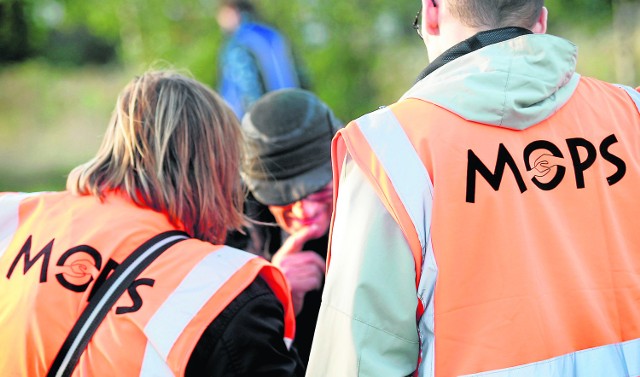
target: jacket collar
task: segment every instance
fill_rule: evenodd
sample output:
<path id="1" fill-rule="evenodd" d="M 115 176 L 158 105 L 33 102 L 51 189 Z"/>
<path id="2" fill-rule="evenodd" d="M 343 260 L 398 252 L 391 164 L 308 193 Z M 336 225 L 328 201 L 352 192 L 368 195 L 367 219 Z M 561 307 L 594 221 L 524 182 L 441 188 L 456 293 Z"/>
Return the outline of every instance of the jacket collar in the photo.
<path id="1" fill-rule="evenodd" d="M 424 78 L 435 70 L 460 57 L 484 47 L 511 39 L 528 34 L 533 34 L 530 30 L 518 27 L 503 27 L 505 28 L 494 29 L 477 33 L 473 36 L 451 47 L 443 53 L 432 62 L 421 72 L 415 82 L 417 82 Z"/>
<path id="2" fill-rule="evenodd" d="M 412 98 L 430 102 L 450 111 L 465 119 L 479 123 L 521 130 L 537 124 L 552 115 L 570 99 L 580 80 L 580 75 L 575 72 L 577 57 L 577 47 L 569 41 L 552 35 L 527 33 L 513 37 L 519 30 L 507 30 L 505 34 L 499 33 L 492 35 L 495 30 L 475 36 L 476 42 L 467 41 L 444 54 L 442 59 L 446 64 L 434 68 L 403 95 L 401 99 Z M 509 36 L 514 38 L 501 41 Z"/>

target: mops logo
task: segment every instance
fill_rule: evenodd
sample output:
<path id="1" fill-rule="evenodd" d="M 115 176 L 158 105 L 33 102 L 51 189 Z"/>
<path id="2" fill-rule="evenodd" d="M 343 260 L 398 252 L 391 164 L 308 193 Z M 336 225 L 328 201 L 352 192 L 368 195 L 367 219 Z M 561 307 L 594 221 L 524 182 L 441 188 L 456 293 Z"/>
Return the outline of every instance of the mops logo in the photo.
<path id="1" fill-rule="evenodd" d="M 100 253 L 93 247 L 86 245 L 79 245 L 66 250 L 55 263 L 55 277 L 58 283 L 66 289 L 75 292 L 83 292 L 92 287 L 88 298 L 91 299 L 99 287 L 104 283 L 111 273 L 119 264 L 110 258 L 106 263 L 103 269 L 103 259 Z M 40 261 L 39 282 L 46 284 L 54 241 L 50 241 L 32 257 L 32 236 L 29 236 L 14 259 L 6 275 L 7 279 L 11 278 L 21 261 L 23 262 L 22 274 L 26 275 Z M 128 287 L 127 291 L 133 303 L 131 307 L 116 307 L 116 313 L 120 314 L 138 311 L 143 306 L 143 301 L 137 289 L 140 285 L 153 286 L 156 280 L 145 278 L 139 278 Z"/>
<path id="2" fill-rule="evenodd" d="M 626 165 L 624 161 L 610 151 L 611 146 L 618 142 L 617 138 L 612 134 L 601 141 L 597 147 L 588 140 L 581 138 L 574 138 L 566 139 L 566 145 L 569 152 L 569 159 L 565 158 L 560 148 L 551 142 L 543 140 L 536 140 L 527 145 L 522 152 L 523 160 L 526 170 L 524 176 L 518 167 L 512 153 L 501 143 L 498 148 L 495 169 L 491 171 L 470 148 L 468 152 L 468 157 L 466 187 L 466 202 L 475 203 L 476 199 L 476 181 L 479 174 L 496 192 L 500 189 L 503 179 L 504 173 L 507 168 L 511 169 L 512 176 L 520 192 L 523 193 L 529 188 L 524 180 L 525 175 L 538 189 L 547 191 L 555 189 L 564 179 L 569 166 L 573 171 L 573 179 L 577 189 L 585 189 L 585 173 L 600 157 L 612 166 L 613 173 L 605 179 L 609 186 L 616 184 L 623 178 L 626 172 Z"/>

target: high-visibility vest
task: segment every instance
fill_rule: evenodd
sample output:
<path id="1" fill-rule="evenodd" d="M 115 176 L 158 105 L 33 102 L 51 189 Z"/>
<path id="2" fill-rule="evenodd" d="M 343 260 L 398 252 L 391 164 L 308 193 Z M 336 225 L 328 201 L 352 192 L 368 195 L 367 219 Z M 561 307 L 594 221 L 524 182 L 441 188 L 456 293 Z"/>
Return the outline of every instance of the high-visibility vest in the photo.
<path id="1" fill-rule="evenodd" d="M 420 361 L 416 374 L 423 376 L 635 376 L 640 375 L 640 233 L 637 226 L 640 209 L 640 110 L 623 89 L 584 77 L 569 101 L 549 118 L 532 127 L 519 131 L 475 123 L 421 98 L 409 98 L 358 119 L 339 132 L 333 142 L 335 183 L 347 153 L 366 175 L 387 210 L 400 227 L 412 251 L 415 263 L 418 300 L 417 319 L 421 342 Z"/>
<path id="2" fill-rule="evenodd" d="M 11 193 L 0 194 L 0 349 L 0 376 L 44 376 L 73 325 L 86 305 L 93 290 L 120 263 L 135 249 L 154 235 L 176 229 L 163 214 L 138 207 L 129 200 L 116 194 L 108 194 L 104 204 L 92 196 L 74 196 L 64 192 L 31 194 Z M 285 342 L 290 345 L 295 329 L 295 319 L 288 285 L 282 273 L 263 259 L 239 250 L 189 238 L 170 247 L 139 275 L 106 316 L 89 343 L 74 372 L 74 376 L 181 376 L 200 337 L 215 317 L 259 275 L 265 279 L 283 305 L 285 312 Z"/>

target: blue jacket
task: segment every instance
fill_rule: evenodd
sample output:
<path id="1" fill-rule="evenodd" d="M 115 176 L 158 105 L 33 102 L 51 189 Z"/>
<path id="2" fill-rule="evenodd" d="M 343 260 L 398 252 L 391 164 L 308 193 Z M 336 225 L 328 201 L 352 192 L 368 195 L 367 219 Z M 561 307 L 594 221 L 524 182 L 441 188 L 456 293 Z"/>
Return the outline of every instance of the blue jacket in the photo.
<path id="1" fill-rule="evenodd" d="M 299 87 L 299 83 L 296 69 L 289 46 L 285 38 L 276 30 L 268 26 L 245 19 L 223 47 L 220 57 L 220 83 L 219 92 L 240 119 L 251 104 L 266 92 L 284 88 Z"/>

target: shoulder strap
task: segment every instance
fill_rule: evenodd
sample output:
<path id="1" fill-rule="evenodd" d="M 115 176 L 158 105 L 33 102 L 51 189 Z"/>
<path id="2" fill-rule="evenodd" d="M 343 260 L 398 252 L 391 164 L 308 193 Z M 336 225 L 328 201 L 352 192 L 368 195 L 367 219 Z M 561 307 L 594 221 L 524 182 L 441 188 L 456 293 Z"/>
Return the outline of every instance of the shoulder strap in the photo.
<path id="1" fill-rule="evenodd" d="M 102 284 L 81 315 L 64 342 L 55 359 L 46 377 L 72 376 L 71 375 L 88 343 L 104 318 L 121 295 L 126 290 L 139 274 L 167 249 L 176 243 L 190 237 L 186 233 L 178 231 L 168 231 L 155 236 L 144 243 L 139 247 L 117 267 L 109 278 Z"/>
<path id="2" fill-rule="evenodd" d="M 624 85 L 617 84 L 615 85 L 625 90 L 631 98 L 635 103 L 637 107 L 639 112 L 640 112 L 640 91 L 636 90 L 631 87 Z"/>

